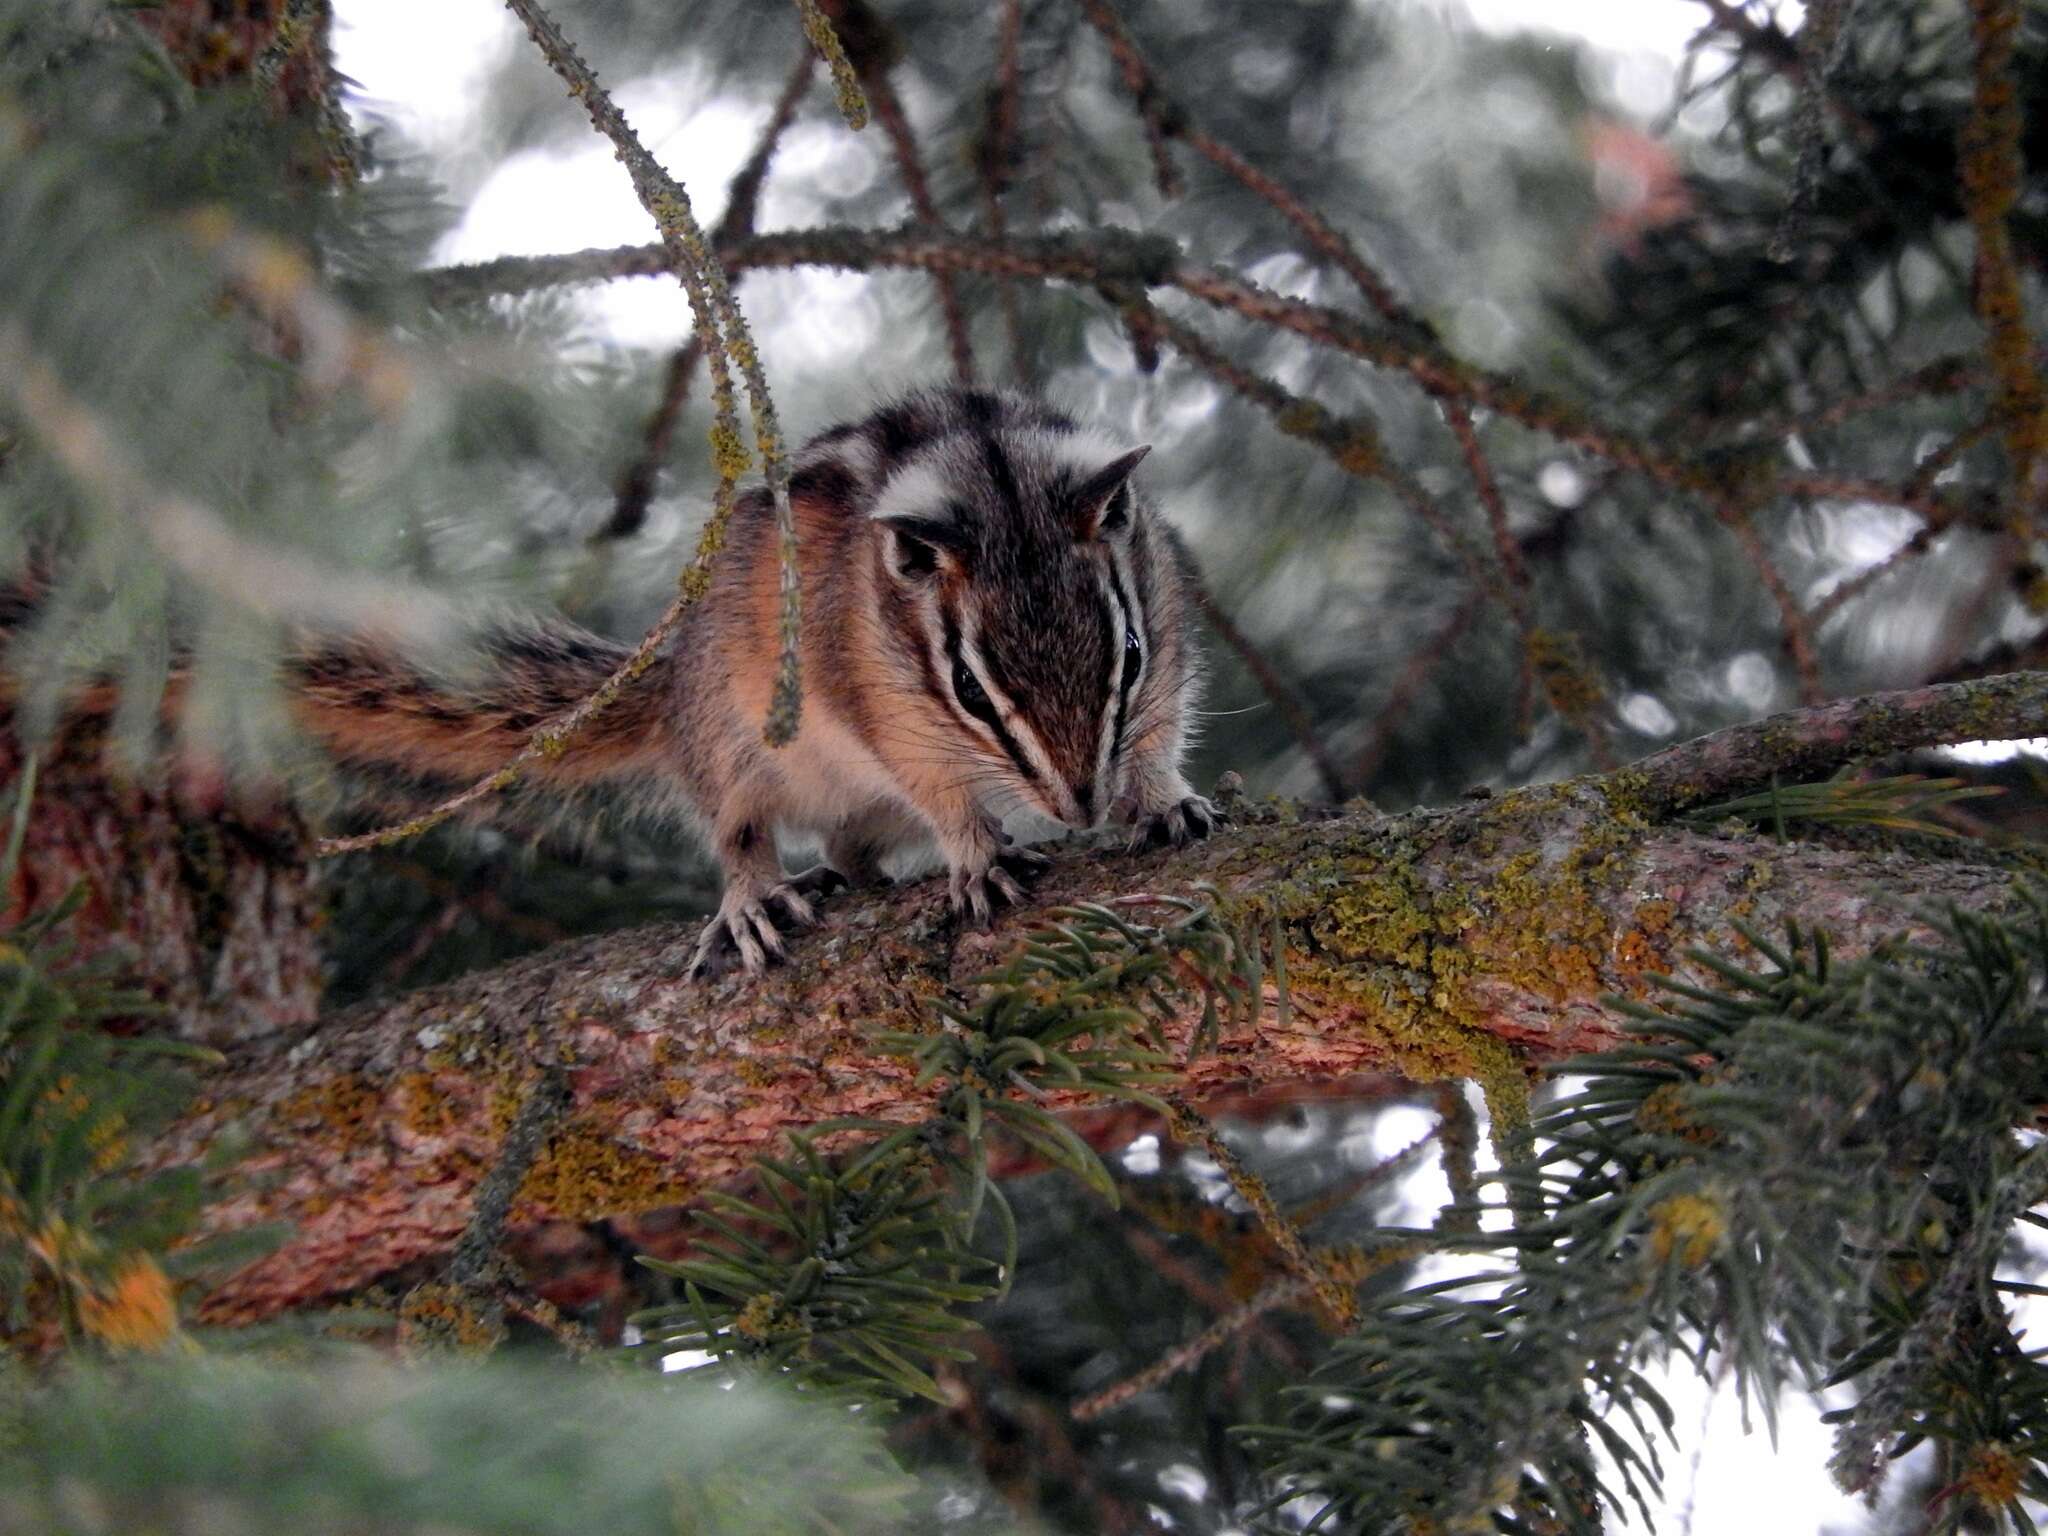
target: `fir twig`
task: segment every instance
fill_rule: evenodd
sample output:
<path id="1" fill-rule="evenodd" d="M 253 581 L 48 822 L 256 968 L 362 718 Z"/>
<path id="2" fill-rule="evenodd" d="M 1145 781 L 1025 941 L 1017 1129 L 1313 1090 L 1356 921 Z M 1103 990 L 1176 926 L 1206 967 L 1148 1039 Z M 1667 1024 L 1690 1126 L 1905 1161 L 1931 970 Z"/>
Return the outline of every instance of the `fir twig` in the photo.
<path id="1" fill-rule="evenodd" d="M 1262 1180 L 1246 1166 L 1208 1120 L 1176 1093 L 1165 1097 L 1171 1127 L 1177 1139 L 1200 1148 L 1215 1162 L 1233 1189 L 1244 1200 L 1298 1278 L 1313 1293 L 1326 1315 L 1344 1330 L 1356 1326 L 1360 1315 L 1353 1288 L 1342 1282 L 1317 1259 L 1293 1223 L 1281 1211 Z"/>
<path id="2" fill-rule="evenodd" d="M 941 232 L 947 228 L 932 194 L 914 132 L 900 100 L 884 69 L 878 67 L 869 74 L 866 87 L 876 120 L 888 141 L 900 178 L 918 222 Z M 964 385 L 973 383 L 975 372 L 971 335 L 954 273 L 937 269 L 930 275 L 941 313 L 956 381 Z"/>
<path id="3" fill-rule="evenodd" d="M 1023 15 L 1022 0 L 1000 0 L 994 79 L 975 156 L 986 237 L 998 246 L 1010 239 L 1004 199 L 1013 178 L 1020 112 Z M 1029 383 L 1029 360 L 1016 284 L 1008 278 L 997 278 L 996 293 L 1009 346 L 1013 374 L 1019 383 Z"/>
<path id="4" fill-rule="evenodd" d="M 2023 10 L 2016 0 L 1969 0 L 1970 25 L 1975 47 L 1971 109 L 1960 147 L 1962 200 L 1976 238 L 1974 301 L 1987 336 L 1990 365 L 1998 383 L 1994 409 L 2003 433 L 2014 496 L 2009 526 L 2017 537 L 2033 538 L 2048 474 L 2048 402 L 2028 328 L 2010 221 L 2021 196 L 2023 123 L 2012 62 Z"/>
<path id="5" fill-rule="evenodd" d="M 1806 821 L 1831 826 L 1870 826 L 1925 835 L 1955 837 L 1956 830 L 1922 814 L 1968 800 L 1998 796 L 2005 791 L 1998 785 L 1969 785 L 1958 779 L 1904 775 L 1878 779 L 1837 778 L 1822 782 L 1781 787 L 1687 811 L 1684 819 L 1706 826 L 1734 816 L 1775 831 L 1782 841 L 1787 821 Z"/>
<path id="6" fill-rule="evenodd" d="M 1350 798 L 1352 792 L 1319 734 L 1304 702 L 1263 653 L 1220 606 L 1199 573 L 1190 566 L 1188 572 L 1196 605 L 1211 628 L 1241 659 L 1259 687 L 1275 707 L 1296 742 L 1315 767 L 1331 802 L 1339 804 Z"/>
<path id="7" fill-rule="evenodd" d="M 801 699 L 799 644 L 801 603 L 795 520 L 789 497 L 787 455 L 759 354 L 722 264 L 692 211 L 687 192 L 644 147 L 592 71 L 536 0 L 506 0 L 550 65 L 582 103 L 595 128 L 611 142 L 628 172 L 640 201 L 660 231 L 671 268 L 682 279 L 713 364 L 714 397 L 719 407 L 719 436 L 714 439 L 714 458 L 720 466 L 720 503 L 745 462 L 721 380 L 727 357 L 745 384 L 761 467 L 775 514 L 779 534 L 781 658 L 764 733 L 770 744 L 783 745 L 797 733 Z"/>
<path id="8" fill-rule="evenodd" d="M 2012 673 L 1968 682 L 1940 684 L 1791 711 L 1733 727 L 1654 754 L 1627 771 L 1649 812 L 1671 812 L 1719 799 L 1779 776 L 1789 780 L 1810 779 L 1856 759 L 1976 740 L 2012 740 L 2048 735 L 2048 673 Z"/>
<path id="9" fill-rule="evenodd" d="M 1001 244 L 964 235 L 940 236 L 921 229 L 824 228 L 751 237 L 720 253 L 732 271 L 820 265 L 859 271 L 889 269 L 972 271 L 1069 283 L 1094 289 L 1171 286 L 1206 304 L 1407 376 L 1432 395 L 1491 411 L 1666 487 L 1719 504 L 1737 471 L 1746 500 L 1757 507 L 1785 499 L 1874 503 L 1913 512 L 1934 528 L 2004 526 L 1990 498 L 1845 473 L 1784 472 L 1756 458 L 1733 465 L 1690 455 L 1605 419 L 1585 407 L 1461 361 L 1437 343 L 1367 323 L 1344 311 L 1278 295 L 1225 270 L 1182 263 L 1170 242 L 1118 232 L 1013 237 Z M 628 246 L 547 257 L 514 257 L 420 274 L 428 292 L 445 297 L 482 292 L 517 293 L 559 284 L 667 271 L 669 257 L 661 246 Z"/>

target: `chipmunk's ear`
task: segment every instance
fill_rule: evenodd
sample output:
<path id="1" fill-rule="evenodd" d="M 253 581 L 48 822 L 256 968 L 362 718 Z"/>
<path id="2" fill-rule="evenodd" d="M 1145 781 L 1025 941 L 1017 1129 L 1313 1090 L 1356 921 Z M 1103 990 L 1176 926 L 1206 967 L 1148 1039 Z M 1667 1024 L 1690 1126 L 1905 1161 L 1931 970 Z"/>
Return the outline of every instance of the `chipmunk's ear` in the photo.
<path id="1" fill-rule="evenodd" d="M 875 518 L 876 525 L 883 539 L 888 568 L 900 580 L 915 584 L 933 579 L 943 570 L 957 570 L 963 565 L 968 542 L 965 530 L 958 521 L 941 517 L 899 516 Z"/>
<path id="2" fill-rule="evenodd" d="M 930 580 L 943 570 L 960 569 L 971 544 L 970 518 L 966 508 L 950 498 L 948 485 L 936 467 L 928 463 L 913 463 L 890 476 L 880 489 L 869 512 L 882 539 L 888 568 L 900 580 L 913 583 Z"/>
<path id="3" fill-rule="evenodd" d="M 1086 540 L 1112 537 L 1130 526 L 1133 494 L 1128 479 L 1152 449 L 1147 444 L 1125 453 L 1087 475 L 1073 493 L 1072 512 L 1077 539 Z"/>

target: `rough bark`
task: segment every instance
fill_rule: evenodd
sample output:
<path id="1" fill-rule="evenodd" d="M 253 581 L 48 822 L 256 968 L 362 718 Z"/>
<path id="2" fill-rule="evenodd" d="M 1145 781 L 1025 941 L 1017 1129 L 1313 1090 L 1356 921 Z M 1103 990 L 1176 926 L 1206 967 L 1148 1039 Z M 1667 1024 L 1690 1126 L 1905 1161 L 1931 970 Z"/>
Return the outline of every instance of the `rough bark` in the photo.
<path id="1" fill-rule="evenodd" d="M 80 885 L 86 900 L 66 927 L 80 957 L 112 961 L 149 997 L 176 1034 L 217 1044 L 312 1024 L 317 1015 L 323 977 L 316 866 L 307 864 L 305 839 L 296 817 L 277 807 L 229 806 L 214 788 L 195 780 L 177 785 L 111 771 L 96 730 L 70 732 L 40 755 L 32 813 L 12 883 L 0 893 L 0 922 L 43 908 Z M 9 707 L 0 702 L 0 785 L 20 784 L 25 764 Z"/>
<path id="2" fill-rule="evenodd" d="M 569 944 L 490 973 L 329 1019 L 311 1032 L 245 1044 L 158 1155 L 189 1158 L 238 1123 L 252 1135 L 251 1186 L 212 1211 L 216 1229 L 283 1220 L 294 1230 L 285 1247 L 232 1278 L 204 1303 L 214 1321 L 249 1321 L 347 1292 L 451 1250 L 525 1093 L 546 1066 L 566 1073 L 571 1104 L 517 1193 L 513 1220 L 583 1219 L 677 1205 L 739 1173 L 787 1131 L 840 1115 L 916 1120 L 931 1094 L 870 1045 L 875 1028 L 932 1027 L 932 999 L 961 992 L 1053 904 L 1210 888 L 1227 918 L 1284 944 L 1289 998 L 1185 1068 L 1184 1091 L 1200 1097 L 1391 1070 L 1419 1079 L 1471 1076 L 1509 1106 L 1532 1068 L 1615 1040 L 1619 1021 L 1603 997 L 1646 993 L 1656 972 L 1686 972 L 1693 946 L 1741 959 L 1748 951 L 1730 920 L 1824 928 L 1844 954 L 1920 926 L 1937 906 L 1991 910 L 2010 900 L 2019 866 L 1979 845 L 1924 839 L 1861 848 L 1692 828 L 1658 820 L 1686 782 L 1739 788 L 1723 733 L 1632 770 L 1387 818 L 1362 809 L 1319 816 L 1240 804 L 1238 825 L 1204 846 L 1140 856 L 1076 846 L 1039 887 L 1040 905 L 979 934 L 954 930 L 935 882 L 841 899 L 784 970 L 709 986 L 682 979 L 693 931 L 662 925 Z M 2048 677 L 2033 675 L 1866 700 L 1848 713 L 1887 724 L 1842 734 L 1843 705 L 1766 722 L 1773 749 L 1753 759 L 1761 774 L 1858 745 L 1884 749 L 2048 730 Z"/>

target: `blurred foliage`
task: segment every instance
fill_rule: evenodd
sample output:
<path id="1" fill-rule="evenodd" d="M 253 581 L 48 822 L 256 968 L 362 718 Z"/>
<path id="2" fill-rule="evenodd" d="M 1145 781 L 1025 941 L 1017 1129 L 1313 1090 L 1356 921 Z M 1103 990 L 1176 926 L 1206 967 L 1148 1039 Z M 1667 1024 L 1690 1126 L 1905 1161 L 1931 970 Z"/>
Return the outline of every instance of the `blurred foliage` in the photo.
<path id="1" fill-rule="evenodd" d="M 187 1241 L 200 1209 L 239 1150 L 230 1141 L 217 1145 L 200 1165 L 144 1172 L 136 1164 L 150 1140 L 192 1096 L 189 1064 L 217 1059 L 206 1048 L 128 1031 L 151 1009 L 147 997 L 123 987 L 109 958 L 81 964 L 71 955 L 65 925 L 86 894 L 77 887 L 0 925 L 0 1347 L 0 1357 L 39 1360 L 75 1341 L 116 1352 L 161 1350 L 181 1338 L 179 1282 L 223 1272 L 263 1251 L 272 1235 L 262 1230 L 204 1243 Z M 33 803 L 34 774 L 32 767 L 16 788 L 0 868 L 0 900 L 13 901 L 22 842 Z"/>
<path id="2" fill-rule="evenodd" d="M 809 1536 L 938 1530 L 931 1489 L 916 1486 L 891 1463 L 874 1425 L 755 1385 L 721 1390 L 510 1359 L 428 1370 L 358 1358 L 315 1368 L 207 1358 L 178 1365 L 74 1369 L 36 1390 L 0 1437 L 0 1532 L 84 1536 L 151 1529 L 214 1536 L 250 1531 L 430 1533 L 684 1533 L 688 1536 Z"/>
<path id="3" fill-rule="evenodd" d="M 1936 941 L 1836 963 L 1822 937 L 1790 932 L 1782 945 L 1746 931 L 1766 966 L 1753 973 L 1698 956 L 1715 974 L 1712 986 L 1672 986 L 1666 1001 L 1633 1009 L 1645 1039 L 1559 1068 L 1581 1082 L 1533 1128 L 1540 1154 L 1493 1179 L 1496 1228 L 1469 1239 L 1472 1248 L 1515 1254 L 1512 1268 L 1477 1270 L 1382 1302 L 1307 1383 L 1289 1390 L 1295 1411 L 1285 1424 L 1245 1431 L 1275 1456 L 1272 1507 L 1295 1504 L 1312 1530 L 1475 1529 L 1488 1511 L 1512 1511 L 1513 1528 L 1592 1531 L 1657 1489 L 1674 1417 L 1642 1367 L 1673 1352 L 1706 1372 L 1722 1361 L 1768 1421 L 1785 1390 L 1846 1386 L 1854 1401 L 1826 1416 L 1840 1425 L 1833 1471 L 1846 1489 L 1875 1488 L 1888 1462 L 1931 1440 L 1949 1482 L 1929 1512 L 1929 1532 L 1957 1532 L 1992 1511 L 2033 1532 L 2025 1502 L 2048 1498 L 2048 1369 L 2016 1336 L 1999 1274 L 2016 1219 L 2048 1195 L 2048 1145 L 2012 1134 L 2047 1097 L 2048 906 L 2031 890 L 2010 921 L 1951 913 Z"/>
<path id="4" fill-rule="evenodd" d="M 1934 1520 L 1980 1520 L 2039 1436 L 2035 1363 L 2006 1349 L 1982 1285 L 1953 1307 L 1938 1274 L 1982 1278 L 2036 1056 L 2038 935 L 1957 925 L 1943 951 L 1844 969 L 1806 947 L 1645 1022 L 1678 1044 L 1602 1064 L 1504 1195 L 1523 1262 L 1495 1296 L 1423 1291 L 1387 1307 L 1288 1408 L 1278 1395 L 1328 1343 L 1310 1312 L 1281 1309 L 1109 1417 L 1077 1427 L 1067 1406 L 1147 1367 L 1286 1273 L 1241 1194 L 1197 1155 L 1105 1156 L 1032 1119 L 1031 1093 L 972 1075 L 1025 1061 L 1077 1013 L 995 985 L 921 1038 L 955 1133 L 984 1116 L 1126 1202 L 1116 1213 L 1070 1178 L 964 1189 L 1021 1234 L 967 1363 L 932 1351 L 893 1376 L 943 1399 L 898 1420 L 898 1450 L 923 1469 L 978 1462 L 1004 1496 L 1074 1530 L 1234 1529 L 1272 1492 L 1261 1459 L 1278 1446 L 1312 1500 L 1339 1465 L 1372 1473 L 1344 1514 L 1486 1495 L 1580 1525 L 1597 1480 L 1652 1476 L 1657 1429 L 1610 1443 L 1583 1380 L 1656 1419 L 1633 1354 L 1642 1324 L 1686 1353 L 1723 1345 L 1765 1391 L 1785 1369 L 1849 1372 L 1858 1449 L 1920 1435 L 1943 1449 Z M 475 238 L 464 212 L 519 203 L 560 249 L 599 242 L 519 178 L 564 160 L 572 177 L 616 174 L 558 83 L 501 16 L 476 99 L 445 134 L 352 105 L 368 146 L 360 179 L 319 177 L 333 124 L 280 113 L 249 78 L 194 85 L 150 20 L 178 7 L 0 0 L 0 322 L 99 417 L 145 487 L 201 503 L 243 544 L 327 577 L 409 578 L 425 603 L 550 605 L 612 635 L 635 635 L 668 598 L 710 485 L 703 400 L 686 405 L 641 532 L 597 538 L 665 387 L 666 358 L 616 337 L 608 298 L 585 290 L 437 304 L 410 278 Z M 1714 9 L 1667 123 L 1642 69 L 1555 39 L 1481 37 L 1429 5 L 1181 0 L 1118 7 L 1173 105 L 1345 231 L 1448 346 L 1662 444 L 1899 483 L 1915 475 L 1979 507 L 2006 491 L 1954 149 L 1971 104 L 1969 10 L 1958 0 L 1859 0 L 1838 51 L 1807 59 L 1787 9 L 1756 1 Z M 1013 283 L 1014 338 L 992 279 L 962 277 L 979 363 L 1157 446 L 1145 472 L 1226 611 L 1275 668 L 1350 788 L 1393 807 L 1589 767 L 1591 720 L 1618 758 L 1790 702 L 1800 682 L 1756 558 L 1712 509 L 1484 411 L 1475 436 L 1502 500 L 1496 529 L 1439 405 L 1405 379 L 1164 295 L 1160 311 L 1333 416 L 1363 419 L 1491 571 L 1503 534 L 1528 574 L 1519 621 L 1386 484 L 1347 473 L 1169 347 L 1153 366 L 1117 304 L 1083 287 Z M 615 1501 L 616 1528 L 718 1517 L 716 1457 L 808 1448 L 747 1397 L 498 1376 L 80 1378 L 37 1407 L 0 1524 L 100 1530 L 171 1486 L 190 1521 L 343 1528 L 396 1508 L 421 1527 L 549 1529 L 555 1488 Z M 1001 7 L 826 4 L 857 66 L 890 68 L 947 225 L 986 229 L 991 165 L 1011 233 L 1142 229 L 1293 298 L 1364 308 L 1271 206 L 1179 143 L 1168 147 L 1185 189 L 1163 198 L 1140 116 L 1103 41 L 1065 0 L 1021 0 L 1015 121 L 996 143 Z M 301 598 L 220 561 L 167 561 L 148 507 L 80 485 L 0 394 L 0 564 L 54 578 L 33 626 L 9 644 L 32 728 L 82 679 L 113 679 L 127 761 L 153 762 L 173 657 L 192 662 L 179 729 L 231 769 L 282 775 L 313 806 L 377 818 L 388 785 L 339 784 L 290 737 L 274 676 Z M 0 1248 L 10 1319 L 66 1319 L 181 1230 L 200 1192 L 94 1165 L 169 1106 L 176 1080 L 91 1021 L 112 1002 L 61 964 L 61 905 L 5 936 L 5 1209 L 23 1233 L 93 1234 L 55 1266 Z M 333 1001 L 442 980 L 565 935 L 704 908 L 711 882 L 674 830 L 539 802 L 333 872 Z M 1819 681 L 1830 693 L 1917 682 L 2036 640 L 2039 556 L 1996 527 L 1931 530 L 1909 513 L 1848 496 L 1753 510 L 1757 548 L 1810 621 Z M 714 219 L 713 126 L 760 122 L 805 43 L 795 5 L 566 0 L 552 8 L 638 120 L 674 122 L 655 147 Z M 904 1262 L 962 1292 L 957 1213 L 865 1211 L 853 1232 L 817 1218 L 859 1163 L 798 1161 L 776 1200 L 732 1213 L 723 1290 L 648 1276 L 658 1345 L 716 1343 L 757 1295 L 841 1302 Z M 945 371 L 945 340 L 925 277 L 771 272 L 744 283 L 782 415 L 799 436 Z M 1358 1187 L 1383 1121 L 1371 1105 L 1306 1109 L 1232 1130 L 1232 1144 L 1318 1244 L 1360 1242 L 1413 1216 L 1392 1191 Z M 896 224 L 910 208 L 881 133 L 848 134 L 820 78 L 768 175 L 759 227 Z M 1194 776 L 1240 769 L 1259 792 L 1318 793 L 1308 755 L 1242 659 L 1212 638 L 1211 728 Z M 1802 786 L 1717 810 L 1789 836 L 1949 809 L 1944 788 Z M 2026 167 L 2010 231 L 2030 285 L 2042 263 L 2043 4 L 2026 0 L 2015 45 Z M 1444 1449 L 1504 1403 L 1529 1433 L 1529 1485 Z M 857 1462 L 741 1459 L 743 1486 L 799 1501 Z M 1003 1529 L 1001 1501 L 957 1483 L 946 1529 Z M 1612 1335 L 1559 1337 L 1556 1308 L 1613 1301 Z M 1737 1242 L 1782 1254 L 1769 1296 L 1747 1292 Z M 1968 1357 L 1920 1349 L 1942 1316 L 1990 1342 Z M 430 1492 L 405 1475 L 423 1462 L 495 1470 Z M 1713 1137 L 1641 1122 L 1662 1091 Z M 293 1479 L 330 1445 L 349 1488 Z M 734 1526 L 809 1529 L 801 1502 Z M 1143 1060 L 1108 1062 L 1118 1093 L 1143 1095 Z M 1815 142 L 1800 71 L 1829 96 Z M 336 295 L 344 345 L 315 345 Z M 1274 1425 L 1255 1455 L 1228 1428 Z"/>

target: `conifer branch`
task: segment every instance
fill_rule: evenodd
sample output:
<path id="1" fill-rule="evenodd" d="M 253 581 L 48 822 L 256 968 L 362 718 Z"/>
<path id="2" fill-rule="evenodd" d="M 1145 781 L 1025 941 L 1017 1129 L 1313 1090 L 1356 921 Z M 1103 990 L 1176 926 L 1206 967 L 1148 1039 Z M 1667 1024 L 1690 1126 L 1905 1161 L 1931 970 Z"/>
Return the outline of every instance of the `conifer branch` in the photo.
<path id="1" fill-rule="evenodd" d="M 1365 812 L 1297 821 L 1244 807 L 1241 825 L 1204 845 L 1128 861 L 1063 858 L 1040 887 L 1043 902 L 1156 913 L 1160 891 L 1198 891 L 1206 967 L 1285 956 L 1285 995 L 1270 972 L 1251 989 L 1269 1005 L 1237 1019 L 1185 991 L 1149 1025 L 1177 1064 L 1158 1068 L 1189 1102 L 1255 1084 L 1330 1080 L 1388 1068 L 1423 1077 L 1477 1077 L 1508 1113 L 1529 1065 L 1615 1041 L 1621 1023 L 1602 998 L 1642 990 L 1646 969 L 1687 969 L 1686 952 L 1742 955 L 1728 919 L 1824 921 L 1844 955 L 1919 926 L 1923 901 L 1996 911 L 2011 900 L 2010 874 L 1993 862 L 1858 853 L 1800 841 L 1752 845 L 1661 823 L 1662 816 L 1780 774 L 1823 774 L 1848 757 L 1980 737 L 2048 735 L 2048 676 L 2025 675 L 1828 705 L 1706 737 L 1616 774 L 1384 819 Z M 927 1033 L 931 996 L 993 986 L 977 1007 L 1044 1006 L 1023 966 L 1079 954 L 1036 907 L 984 934 L 955 938 L 930 885 L 848 899 L 778 972 L 708 988 L 682 979 L 693 930 L 663 926 L 573 943 L 483 975 L 327 1020 L 301 1049 L 280 1038 L 246 1045 L 156 1154 L 173 1163 L 241 1123 L 272 1190 L 215 1207 L 222 1231 L 278 1217 L 297 1223 L 291 1243 L 213 1293 L 210 1316 L 245 1320 L 348 1291 L 453 1246 L 468 1223 L 476 1180 L 495 1154 L 489 1105 L 542 1061 L 567 1071 L 573 1104 L 515 1200 L 513 1221 L 672 1206 L 731 1180 L 784 1131 L 836 1120 L 920 1124 L 934 1109 L 912 1060 L 883 1052 L 866 1019 L 934 1048 L 967 1038 Z M 1183 973 L 1148 940 L 1118 942 L 1163 985 Z M 1055 1078 L 1018 1107 L 1060 1112 L 1083 1101 Z M 1147 1085 L 1105 1076 L 1108 1091 L 1143 1098 Z"/>
<path id="2" fill-rule="evenodd" d="M 1845 763 L 1923 748 L 1981 740 L 2011 740 L 2048 736 L 2048 673 L 2022 672 L 1831 702 L 1731 727 L 1657 753 L 1624 771 L 1639 783 L 1647 803 L 1662 814 L 1717 800 L 1781 777 L 1788 782 L 1821 776 Z"/>

